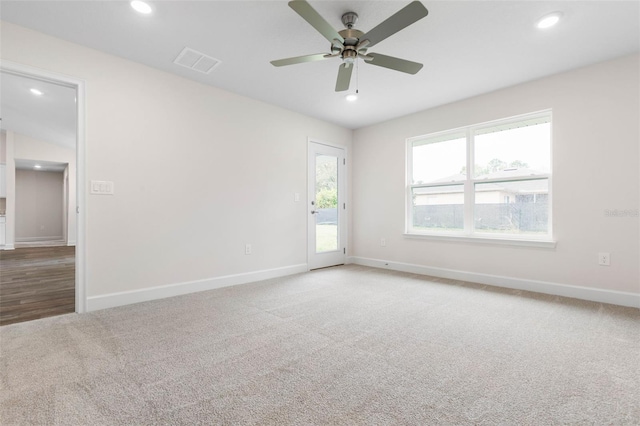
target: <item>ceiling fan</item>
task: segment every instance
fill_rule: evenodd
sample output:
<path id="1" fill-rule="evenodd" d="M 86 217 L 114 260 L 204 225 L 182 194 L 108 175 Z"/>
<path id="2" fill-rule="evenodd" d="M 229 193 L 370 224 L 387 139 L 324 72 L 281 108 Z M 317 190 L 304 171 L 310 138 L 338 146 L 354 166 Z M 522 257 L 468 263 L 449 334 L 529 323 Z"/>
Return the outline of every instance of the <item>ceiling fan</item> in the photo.
<path id="1" fill-rule="evenodd" d="M 428 11 L 420 1 L 414 1 L 366 33 L 353 28 L 359 16 L 354 12 L 348 12 L 342 15 L 342 22 L 347 28 L 338 32 L 319 14 L 312 7 L 306 0 L 294 0 L 287 4 L 331 43 L 329 54 L 321 53 L 270 61 L 274 66 L 278 67 L 339 57 L 343 62 L 339 68 L 335 91 L 339 92 L 348 90 L 355 61 L 359 58 L 363 59 L 366 63 L 410 74 L 415 74 L 422 68 L 423 64 L 376 53 L 366 53 L 368 49 L 385 39 L 428 15 Z"/>

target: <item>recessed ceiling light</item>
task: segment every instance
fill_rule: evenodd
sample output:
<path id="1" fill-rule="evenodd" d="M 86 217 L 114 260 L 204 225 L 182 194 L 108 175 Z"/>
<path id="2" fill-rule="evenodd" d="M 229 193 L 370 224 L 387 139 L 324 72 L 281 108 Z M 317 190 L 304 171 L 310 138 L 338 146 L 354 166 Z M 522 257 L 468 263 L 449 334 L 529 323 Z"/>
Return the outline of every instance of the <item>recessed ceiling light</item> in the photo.
<path id="1" fill-rule="evenodd" d="M 30 91 L 33 94 L 37 96 L 42 96 L 43 94 L 43 92 L 35 88 L 31 88 Z"/>
<path id="2" fill-rule="evenodd" d="M 349 94 L 346 96 L 346 100 L 349 102 L 353 102 L 357 100 L 358 98 L 357 94 Z"/>
<path id="3" fill-rule="evenodd" d="M 37 169 L 41 169 L 42 166 L 38 164 L 37 164 L 33 166 L 35 167 L 33 168 Z"/>
<path id="4" fill-rule="evenodd" d="M 544 29 L 549 28 L 557 24 L 560 20 L 562 16 L 562 12 L 554 12 L 544 16 L 538 20 L 536 26 L 540 29 Z"/>
<path id="5" fill-rule="evenodd" d="M 147 3 L 143 1 L 139 0 L 134 0 L 130 2 L 131 7 L 138 12 L 142 14 L 149 14 L 153 11 L 152 10 L 151 6 Z"/>

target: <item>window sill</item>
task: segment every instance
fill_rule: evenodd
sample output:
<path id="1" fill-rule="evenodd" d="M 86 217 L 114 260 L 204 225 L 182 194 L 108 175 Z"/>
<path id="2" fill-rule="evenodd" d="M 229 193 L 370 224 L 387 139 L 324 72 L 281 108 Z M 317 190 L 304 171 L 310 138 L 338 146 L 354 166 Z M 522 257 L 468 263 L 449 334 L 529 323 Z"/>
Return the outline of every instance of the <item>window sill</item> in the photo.
<path id="1" fill-rule="evenodd" d="M 431 234 L 403 233 L 406 238 L 453 242 L 481 244 L 513 246 L 554 249 L 557 243 L 556 241 L 548 239 L 530 239 L 518 238 L 492 237 L 477 236 L 446 234 Z"/>

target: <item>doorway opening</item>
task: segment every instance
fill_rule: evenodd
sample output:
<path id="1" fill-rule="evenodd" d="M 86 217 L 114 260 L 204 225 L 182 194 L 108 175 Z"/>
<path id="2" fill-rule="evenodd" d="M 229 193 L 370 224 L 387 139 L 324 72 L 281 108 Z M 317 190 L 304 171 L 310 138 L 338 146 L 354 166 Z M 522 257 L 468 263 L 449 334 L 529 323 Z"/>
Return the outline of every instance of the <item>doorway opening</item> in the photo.
<path id="1" fill-rule="evenodd" d="M 0 206 L 2 237 L 0 244 L 0 260 L 3 272 L 0 276 L 0 325 L 8 324 L 68 313 L 85 311 L 84 266 L 84 197 L 82 189 L 84 170 L 84 86 L 81 81 L 21 65 L 3 61 L 0 65 L 2 95 L 0 99 L 2 112 L 0 158 L 2 176 Z"/>

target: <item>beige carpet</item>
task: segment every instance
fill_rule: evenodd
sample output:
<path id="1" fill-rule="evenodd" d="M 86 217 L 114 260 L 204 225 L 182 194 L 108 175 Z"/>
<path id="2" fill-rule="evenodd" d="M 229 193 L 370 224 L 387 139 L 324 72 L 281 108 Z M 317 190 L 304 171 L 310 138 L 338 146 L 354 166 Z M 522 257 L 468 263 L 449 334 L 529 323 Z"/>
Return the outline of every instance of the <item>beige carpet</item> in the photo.
<path id="1" fill-rule="evenodd" d="M 562 424 L 640 424 L 640 310 L 354 266 L 347 266 L 81 315 L 74 314 L 0 327 L 1 363 L 0 424 L 7 425 L 288 424 L 408 424 L 423 425 L 438 424 L 539 425 Z"/>

